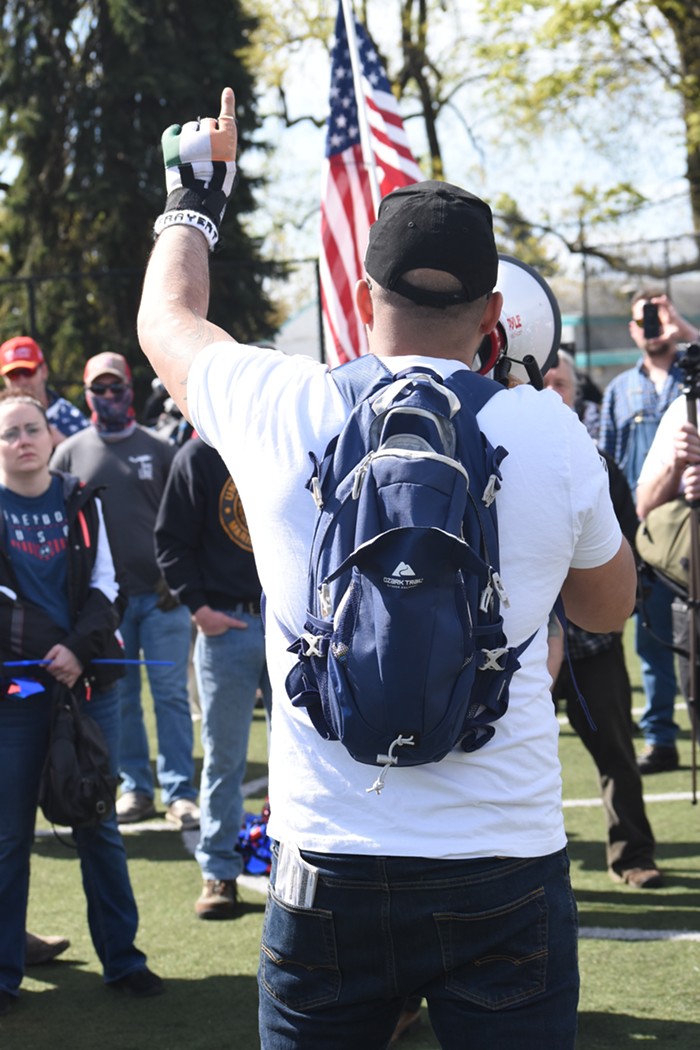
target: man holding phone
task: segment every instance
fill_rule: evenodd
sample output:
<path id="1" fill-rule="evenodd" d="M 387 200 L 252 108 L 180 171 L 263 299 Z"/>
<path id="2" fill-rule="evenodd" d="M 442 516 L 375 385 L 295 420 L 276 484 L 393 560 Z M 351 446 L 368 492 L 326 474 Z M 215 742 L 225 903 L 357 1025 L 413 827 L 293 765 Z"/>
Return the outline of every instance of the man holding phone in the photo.
<path id="1" fill-rule="evenodd" d="M 599 445 L 623 469 L 634 498 L 640 472 L 662 416 L 681 391 L 684 375 L 678 364 L 678 344 L 698 339 L 698 329 L 679 314 L 669 297 L 659 289 L 643 289 L 636 293 L 631 302 L 630 336 L 642 355 L 634 367 L 619 374 L 607 386 L 602 401 Z M 639 723 L 647 745 L 638 761 L 640 772 L 647 775 L 678 768 L 677 729 L 673 715 L 677 688 L 672 649 L 671 592 L 655 580 L 645 594 L 644 613 L 636 612 L 636 649 L 640 659 L 645 696 L 645 708 Z"/>

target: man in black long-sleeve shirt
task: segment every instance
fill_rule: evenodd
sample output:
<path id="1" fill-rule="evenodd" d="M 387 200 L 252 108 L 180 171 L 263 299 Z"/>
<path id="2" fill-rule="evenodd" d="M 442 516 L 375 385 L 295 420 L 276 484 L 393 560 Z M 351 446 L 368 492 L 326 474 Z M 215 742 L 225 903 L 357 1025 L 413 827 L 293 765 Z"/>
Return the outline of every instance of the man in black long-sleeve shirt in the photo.
<path id="1" fill-rule="evenodd" d="M 218 453 L 196 437 L 185 444 L 176 455 L 162 499 L 155 530 L 157 560 L 169 586 L 189 609 L 197 629 L 193 662 L 202 709 L 201 731 L 204 760 L 200 793 L 200 837 L 196 852 L 204 883 L 194 911 L 202 919 L 230 919 L 237 911 L 236 880 L 242 869 L 242 856 L 235 848 L 244 810 L 241 788 L 245 772 L 250 723 L 259 687 L 269 712 L 270 695 L 260 608 L 261 590 L 244 513 L 235 485 Z"/>

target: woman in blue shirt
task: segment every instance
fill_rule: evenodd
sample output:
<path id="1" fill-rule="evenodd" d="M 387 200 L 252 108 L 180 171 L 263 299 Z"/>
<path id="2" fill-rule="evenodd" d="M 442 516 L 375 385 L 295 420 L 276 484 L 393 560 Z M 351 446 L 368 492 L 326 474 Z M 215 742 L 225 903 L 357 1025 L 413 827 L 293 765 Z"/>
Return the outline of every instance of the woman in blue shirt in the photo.
<path id="1" fill-rule="evenodd" d="M 115 636 L 122 606 L 100 505 L 95 491 L 72 476 L 48 471 L 53 442 L 43 405 L 29 396 L 8 394 L 0 397 L 0 659 L 47 661 L 27 671 L 44 689 L 22 699 L 4 674 L 0 691 L 0 1014 L 8 1012 L 16 1000 L 24 969 L 25 931 L 30 859 L 40 777 L 47 750 L 53 696 L 58 682 L 73 690 L 101 728 L 108 743 L 113 769 L 116 773 L 119 724 L 118 666 L 90 664 L 99 657 L 117 657 L 121 651 Z M 81 866 L 91 934 L 108 986 L 138 997 L 161 993 L 163 982 L 147 968 L 145 955 L 134 946 L 138 917 L 123 844 L 114 815 L 94 827 L 73 830 Z"/>

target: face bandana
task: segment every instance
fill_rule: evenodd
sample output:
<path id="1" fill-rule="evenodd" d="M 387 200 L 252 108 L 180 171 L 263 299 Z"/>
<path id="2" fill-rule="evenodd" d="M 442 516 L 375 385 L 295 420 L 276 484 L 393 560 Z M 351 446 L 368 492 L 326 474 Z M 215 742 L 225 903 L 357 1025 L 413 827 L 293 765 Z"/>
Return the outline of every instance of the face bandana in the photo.
<path id="1" fill-rule="evenodd" d="M 133 391 L 131 387 L 125 386 L 122 393 L 118 395 L 104 396 L 98 395 L 89 390 L 86 391 L 86 400 L 91 412 L 91 422 L 101 434 L 119 434 L 126 430 L 132 430 L 135 420 L 135 412 L 133 406 Z"/>

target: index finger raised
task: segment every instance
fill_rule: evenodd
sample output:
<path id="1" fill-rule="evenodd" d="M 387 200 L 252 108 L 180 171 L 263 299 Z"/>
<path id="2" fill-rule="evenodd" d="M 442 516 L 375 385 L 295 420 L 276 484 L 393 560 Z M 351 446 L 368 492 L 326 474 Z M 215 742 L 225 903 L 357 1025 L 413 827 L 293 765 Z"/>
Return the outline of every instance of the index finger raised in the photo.
<path id="1" fill-rule="evenodd" d="M 219 120 L 235 120 L 235 98 L 233 90 L 229 87 L 225 87 L 222 92 L 221 99 L 221 107 Z"/>

